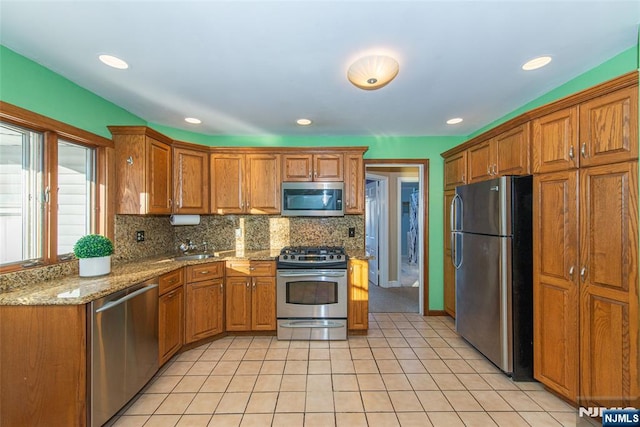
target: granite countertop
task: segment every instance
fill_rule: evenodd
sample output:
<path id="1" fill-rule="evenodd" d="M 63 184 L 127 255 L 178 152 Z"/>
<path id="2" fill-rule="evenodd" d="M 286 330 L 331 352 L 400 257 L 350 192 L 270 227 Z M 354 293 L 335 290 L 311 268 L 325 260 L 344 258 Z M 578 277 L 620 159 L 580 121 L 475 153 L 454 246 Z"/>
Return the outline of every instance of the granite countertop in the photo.
<path id="1" fill-rule="evenodd" d="M 58 279 L 37 281 L 8 290 L 0 293 L 0 306 L 5 305 L 74 305 L 85 304 L 102 297 L 185 266 L 221 261 L 238 260 L 274 260 L 279 254 L 280 250 L 264 250 L 260 251 L 245 251 L 241 253 L 234 251 L 219 252 L 216 257 L 200 260 L 176 261 L 170 256 L 151 258 L 113 265 L 111 274 L 98 277 L 84 278 L 74 274 Z M 363 250 L 348 254 L 351 259 L 370 259 Z"/>

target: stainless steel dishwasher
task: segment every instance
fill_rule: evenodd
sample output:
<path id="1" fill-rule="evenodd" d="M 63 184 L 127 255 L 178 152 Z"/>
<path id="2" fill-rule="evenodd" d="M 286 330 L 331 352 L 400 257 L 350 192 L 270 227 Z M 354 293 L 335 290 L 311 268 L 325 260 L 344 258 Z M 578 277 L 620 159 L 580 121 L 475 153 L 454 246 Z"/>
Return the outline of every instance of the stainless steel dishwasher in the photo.
<path id="1" fill-rule="evenodd" d="M 89 330 L 91 334 L 90 346 L 90 426 L 100 427 L 107 421 L 133 397 L 139 392 L 158 370 L 158 280 L 154 279 L 106 296 L 89 304 L 89 318 L 91 323 Z"/>

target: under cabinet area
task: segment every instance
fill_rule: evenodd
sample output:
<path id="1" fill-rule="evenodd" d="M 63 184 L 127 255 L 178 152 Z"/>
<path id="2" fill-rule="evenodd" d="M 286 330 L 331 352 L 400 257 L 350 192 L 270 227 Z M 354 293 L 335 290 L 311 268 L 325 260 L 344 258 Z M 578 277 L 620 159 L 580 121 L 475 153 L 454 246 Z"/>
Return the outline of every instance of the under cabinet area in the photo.
<path id="1" fill-rule="evenodd" d="M 226 270 L 227 291 L 226 296 L 226 331 L 276 331 L 276 266 L 274 261 L 242 261 L 226 261 Z"/>
<path id="2" fill-rule="evenodd" d="M 219 334 L 224 332 L 223 316 L 224 304 L 224 262 L 214 262 L 185 267 L 185 344 L 190 343 Z"/>

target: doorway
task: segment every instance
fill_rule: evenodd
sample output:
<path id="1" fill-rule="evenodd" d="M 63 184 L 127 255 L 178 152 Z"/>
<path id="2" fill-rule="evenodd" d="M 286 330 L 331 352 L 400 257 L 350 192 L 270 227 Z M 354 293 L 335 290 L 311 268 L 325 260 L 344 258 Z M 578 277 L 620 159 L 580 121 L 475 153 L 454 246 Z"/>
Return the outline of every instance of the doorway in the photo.
<path id="1" fill-rule="evenodd" d="M 365 234 L 367 253 L 376 258 L 370 261 L 369 279 L 370 292 L 369 312 L 379 312 L 416 312 L 425 315 L 428 311 L 428 160 L 409 159 L 365 160 L 366 187 Z"/>

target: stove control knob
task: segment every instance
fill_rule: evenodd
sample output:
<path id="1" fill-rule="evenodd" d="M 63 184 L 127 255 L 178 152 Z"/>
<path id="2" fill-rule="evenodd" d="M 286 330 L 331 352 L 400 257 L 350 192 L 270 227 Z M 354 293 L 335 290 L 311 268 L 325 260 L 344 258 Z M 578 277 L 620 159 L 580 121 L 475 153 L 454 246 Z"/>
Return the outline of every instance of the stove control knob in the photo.
<path id="1" fill-rule="evenodd" d="M 295 260 L 296 256 L 295 255 L 291 255 L 291 259 L 294 260 Z"/>
<path id="2" fill-rule="evenodd" d="M 338 260 L 342 259 L 342 255 L 338 255 L 336 256 Z"/>
<path id="3" fill-rule="evenodd" d="M 334 259 L 334 255 L 330 255 L 329 258 L 330 259 Z"/>
<path id="4" fill-rule="evenodd" d="M 283 259 L 286 259 L 284 260 L 288 259 L 288 255 L 283 255 Z"/>

